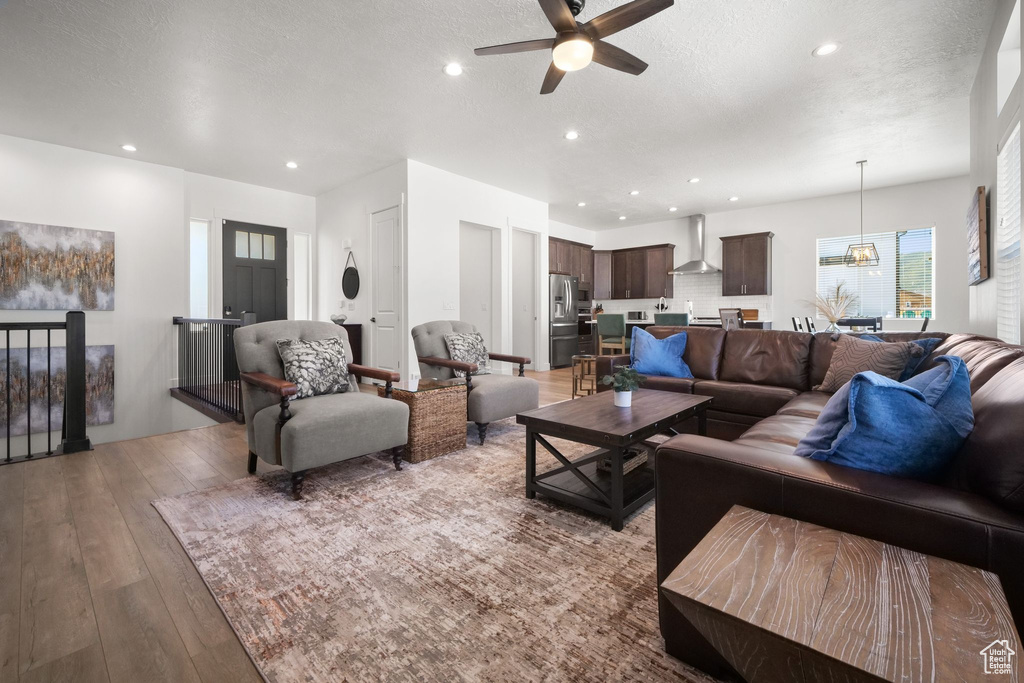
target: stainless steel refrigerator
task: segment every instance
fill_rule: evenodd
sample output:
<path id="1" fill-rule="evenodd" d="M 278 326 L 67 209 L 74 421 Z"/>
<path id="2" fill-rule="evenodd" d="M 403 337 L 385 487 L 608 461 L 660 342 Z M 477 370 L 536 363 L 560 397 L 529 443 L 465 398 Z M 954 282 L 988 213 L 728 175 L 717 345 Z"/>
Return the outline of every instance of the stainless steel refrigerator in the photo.
<path id="1" fill-rule="evenodd" d="M 578 277 L 564 275 L 553 274 L 549 276 L 550 353 L 550 364 L 552 368 L 567 367 L 572 364 L 572 356 L 578 354 Z"/>

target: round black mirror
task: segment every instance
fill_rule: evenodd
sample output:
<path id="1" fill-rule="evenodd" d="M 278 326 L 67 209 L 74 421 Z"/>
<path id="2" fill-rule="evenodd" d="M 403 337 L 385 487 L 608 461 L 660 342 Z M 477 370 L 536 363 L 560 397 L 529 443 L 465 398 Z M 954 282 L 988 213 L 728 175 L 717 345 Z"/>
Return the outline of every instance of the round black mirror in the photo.
<path id="1" fill-rule="evenodd" d="M 352 252 L 350 252 L 346 261 L 346 266 L 343 273 L 342 284 L 343 295 L 347 299 L 354 299 L 358 295 L 360 284 L 360 280 Z"/>

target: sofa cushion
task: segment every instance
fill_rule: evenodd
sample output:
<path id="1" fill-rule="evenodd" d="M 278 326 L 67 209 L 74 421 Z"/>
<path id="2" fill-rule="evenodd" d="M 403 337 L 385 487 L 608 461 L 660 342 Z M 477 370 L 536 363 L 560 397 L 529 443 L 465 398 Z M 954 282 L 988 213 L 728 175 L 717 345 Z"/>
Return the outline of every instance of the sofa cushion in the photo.
<path id="1" fill-rule="evenodd" d="M 872 372 L 859 373 L 841 388 L 828 403 L 812 429 L 796 448 L 795 455 L 889 475 L 929 480 L 937 478 L 945 469 L 973 427 L 968 375 L 963 361 L 955 357 L 944 357 L 938 367 L 915 378 L 913 383 L 900 383 Z"/>
<path id="2" fill-rule="evenodd" d="M 803 392 L 780 409 L 777 414 L 782 415 L 792 415 L 805 417 L 815 421 L 833 394 L 817 391 L 809 391 Z"/>
<path id="3" fill-rule="evenodd" d="M 1010 345 L 988 337 L 965 334 L 956 334 L 950 336 L 936 348 L 920 367 L 920 371 L 925 371 L 935 366 L 938 358 L 944 355 L 951 355 L 959 357 L 965 361 L 968 373 L 971 379 L 971 390 L 974 394 L 992 377 L 1018 358 L 1024 357 L 1024 348 L 1014 345 Z"/>
<path id="4" fill-rule="evenodd" d="M 726 335 L 720 379 L 725 381 L 782 387 L 803 391 L 808 389 L 808 364 L 813 334 L 785 331 L 745 330 L 730 330 Z"/>
<path id="5" fill-rule="evenodd" d="M 839 340 L 829 368 L 821 384 L 814 387 L 815 390 L 830 392 L 837 391 L 859 373 L 869 371 L 894 380 L 901 376 L 912 356 L 916 355 L 924 357 L 924 349 L 910 342 L 889 343 L 885 344 L 862 340 L 854 336 L 844 335 Z"/>
<path id="6" fill-rule="evenodd" d="M 792 454 L 799 443 L 815 425 L 817 419 L 795 414 L 780 414 L 763 420 L 753 426 L 733 442 L 782 453 Z"/>
<path id="7" fill-rule="evenodd" d="M 468 419 L 474 422 L 487 423 L 513 416 L 520 412 L 534 409 L 539 406 L 539 383 L 531 378 L 497 374 L 472 377 L 472 388 L 468 397 Z"/>
<path id="8" fill-rule="evenodd" d="M 914 339 L 911 343 L 921 347 L 923 353 L 912 355 L 904 369 L 902 374 L 896 379 L 902 382 L 908 380 L 915 374 L 926 358 L 943 340 L 937 337 Z M 884 343 L 887 341 L 873 334 L 864 334 L 858 338 L 873 342 Z"/>
<path id="9" fill-rule="evenodd" d="M 281 432 L 281 465 L 291 473 L 403 445 L 407 442 L 409 409 L 403 402 L 357 391 L 319 396 L 291 403 L 292 418 L 286 422 Z M 276 425 L 279 413 L 279 406 L 270 406 L 257 413 L 253 419 L 257 454 L 266 461 L 274 463 Z"/>
<path id="10" fill-rule="evenodd" d="M 648 376 L 647 380 L 641 384 L 642 388 L 664 391 L 672 391 L 680 393 L 693 393 L 693 387 L 699 380 L 692 378 L 660 377 L 659 376 Z"/>
<path id="11" fill-rule="evenodd" d="M 711 407 L 718 411 L 762 417 L 771 416 L 800 394 L 791 388 L 711 380 L 700 380 L 693 386 L 693 394 L 713 397 Z"/>
<path id="12" fill-rule="evenodd" d="M 718 379 L 721 366 L 722 352 L 727 332 L 719 328 L 713 328 L 693 326 L 682 327 L 674 326 L 650 326 L 645 329 L 655 337 L 661 339 L 684 330 L 687 334 L 687 344 L 683 355 L 683 359 L 695 377 L 705 379 Z"/>
<path id="13" fill-rule="evenodd" d="M 687 332 L 679 332 L 660 339 L 654 336 L 640 327 L 633 326 L 630 349 L 631 366 L 642 375 L 683 378 L 692 378 L 693 374 L 683 359 L 687 338 Z"/>
<path id="14" fill-rule="evenodd" d="M 967 488 L 988 498 L 1003 507 L 1024 514 L 1024 424 L 1022 404 L 1024 397 L 1024 358 L 1017 358 L 977 390 L 972 399 L 975 421 L 974 428 L 957 457 L 957 467 L 962 470 Z"/>

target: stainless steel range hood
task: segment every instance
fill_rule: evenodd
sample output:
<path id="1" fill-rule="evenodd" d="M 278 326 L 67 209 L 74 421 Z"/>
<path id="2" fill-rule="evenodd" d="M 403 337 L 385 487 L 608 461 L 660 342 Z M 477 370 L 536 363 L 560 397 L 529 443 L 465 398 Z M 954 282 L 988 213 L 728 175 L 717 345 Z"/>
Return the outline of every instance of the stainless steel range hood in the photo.
<path id="1" fill-rule="evenodd" d="M 690 255 L 700 255 L 697 259 L 689 261 L 673 269 L 670 273 L 695 274 L 705 274 L 716 273 L 720 270 L 706 261 L 706 242 L 707 238 L 706 231 L 706 217 L 703 213 L 689 216 L 689 225 Z"/>

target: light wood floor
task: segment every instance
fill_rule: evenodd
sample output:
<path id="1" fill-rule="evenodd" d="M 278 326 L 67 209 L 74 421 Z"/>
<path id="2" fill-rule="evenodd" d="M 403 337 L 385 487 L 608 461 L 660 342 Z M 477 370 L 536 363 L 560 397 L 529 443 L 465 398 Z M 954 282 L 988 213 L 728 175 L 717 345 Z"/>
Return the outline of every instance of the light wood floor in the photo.
<path id="1" fill-rule="evenodd" d="M 150 503 L 156 499 L 217 485 L 246 476 L 247 449 L 243 425 L 224 425 L 96 446 L 95 451 L 0 467 L 0 682 L 72 681 L 202 681 L 206 682 L 257 681 L 261 679 L 187 555 Z M 541 405 L 570 398 L 571 371 L 527 372 L 541 383 Z M 259 461 L 260 473 L 277 469 Z"/>

